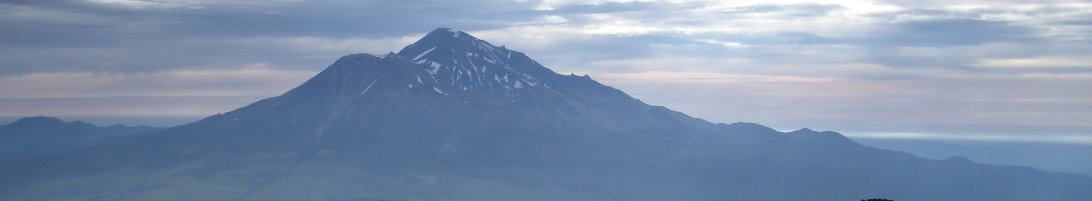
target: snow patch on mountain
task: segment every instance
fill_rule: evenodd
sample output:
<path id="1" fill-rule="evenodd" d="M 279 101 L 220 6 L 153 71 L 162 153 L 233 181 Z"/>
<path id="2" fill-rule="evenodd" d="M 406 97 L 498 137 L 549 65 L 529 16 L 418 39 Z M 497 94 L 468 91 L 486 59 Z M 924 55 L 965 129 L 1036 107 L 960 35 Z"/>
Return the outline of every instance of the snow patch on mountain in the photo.
<path id="1" fill-rule="evenodd" d="M 429 49 L 424 52 L 423 52 L 412 59 L 413 60 L 417 60 L 431 52 L 437 48 L 435 47 L 433 47 Z"/>
<path id="2" fill-rule="evenodd" d="M 440 89 L 436 87 L 433 87 L 434 91 L 443 95 L 450 95 L 444 92 Z"/>

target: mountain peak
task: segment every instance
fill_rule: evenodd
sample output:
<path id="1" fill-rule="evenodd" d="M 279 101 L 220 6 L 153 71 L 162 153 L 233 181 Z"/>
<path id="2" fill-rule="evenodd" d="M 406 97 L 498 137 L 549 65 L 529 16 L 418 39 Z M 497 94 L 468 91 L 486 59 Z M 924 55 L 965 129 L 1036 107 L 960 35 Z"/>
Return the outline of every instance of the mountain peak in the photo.
<path id="1" fill-rule="evenodd" d="M 652 127 L 697 121 L 683 114 L 669 117 L 681 119 L 664 122 L 653 117 L 667 111 L 646 105 L 618 90 L 601 84 L 587 77 L 572 76 L 557 74 L 521 53 L 492 45 L 469 34 L 448 29 L 437 29 L 396 53 L 378 56 L 369 54 L 355 54 L 343 56 L 306 82 L 280 96 L 263 100 L 237 110 L 207 118 L 192 125 L 202 125 L 206 123 L 247 125 L 251 122 L 263 121 L 262 125 L 276 124 L 290 127 L 268 132 L 283 132 L 302 137 L 283 140 L 290 142 L 301 139 L 309 144 L 334 143 L 329 135 L 342 136 L 359 132 L 360 122 L 376 123 L 380 121 L 371 117 L 383 117 L 384 121 L 398 118 L 383 116 L 389 114 L 404 119 L 384 125 L 399 125 L 399 129 L 464 123 L 434 118 L 449 117 L 460 120 L 484 118 L 492 120 L 479 122 L 473 125 L 519 122 L 523 127 L 538 126 L 540 122 L 549 122 L 556 119 L 576 119 L 575 115 L 584 115 L 585 121 L 567 121 L 544 125 L 566 125 L 577 122 L 581 125 L 594 122 L 599 125 L 609 125 L 614 131 L 627 129 L 631 123 Z M 615 115 L 607 110 L 633 110 L 625 115 Z M 540 130 L 555 130 L 560 128 L 546 127 Z M 238 139 L 251 139 L 249 135 Z"/>
<path id="2" fill-rule="evenodd" d="M 28 117 L 22 118 L 10 124 L 11 125 L 58 125 L 66 123 L 59 119 L 52 117 L 38 116 L 33 117 Z"/>
<path id="3" fill-rule="evenodd" d="M 496 46 L 475 37 L 467 33 L 446 28 L 438 28 L 419 40 L 407 46 L 397 53 L 422 67 L 429 74 L 421 77 L 440 83 L 440 89 L 444 91 L 465 91 L 498 90 L 509 91 L 529 88 L 544 87 L 548 88 L 552 85 L 547 81 L 559 75 L 519 52 Z"/>
<path id="4" fill-rule="evenodd" d="M 10 124 L 6 125 L 6 127 L 20 127 L 24 128 L 47 127 L 60 127 L 64 126 L 81 127 L 87 128 L 92 127 L 98 127 L 91 124 L 85 122 L 79 121 L 66 122 L 57 118 L 52 117 L 38 116 L 33 117 L 28 117 L 20 119 Z"/>
<path id="5" fill-rule="evenodd" d="M 592 91 L 594 95 L 583 95 L 579 96 L 621 98 L 628 102 L 640 103 L 618 90 L 602 85 L 588 77 L 561 75 L 547 68 L 520 52 L 498 47 L 464 32 L 441 28 L 428 33 L 422 38 L 397 52 L 383 55 L 355 54 L 343 56 L 326 69 L 300 86 L 285 93 L 284 99 L 310 100 L 314 97 L 331 97 L 319 100 L 331 105 L 345 105 L 359 99 L 411 96 L 439 98 L 435 99 L 462 103 L 485 102 L 493 103 L 508 102 L 526 102 L 529 97 L 547 94 L 581 94 Z"/>
<path id="6" fill-rule="evenodd" d="M 437 28 L 426 35 L 422 40 L 430 38 L 430 36 L 433 37 L 451 38 L 465 40 L 480 40 L 464 32 L 455 30 L 448 28 Z"/>
<path id="7" fill-rule="evenodd" d="M 462 50 L 477 51 L 495 51 L 498 53 L 507 53 L 507 49 L 499 50 L 499 48 L 489 43 L 463 31 L 458 31 L 447 28 L 436 28 L 414 43 L 409 45 L 401 51 L 400 50 L 399 54 L 416 61 L 419 59 L 418 55 L 409 55 L 410 52 L 406 52 L 407 49 L 418 50 L 410 47 L 433 45 L 432 47 L 444 46 L 450 48 L 458 48 L 453 50 L 458 51 Z M 414 53 L 422 53 L 427 54 L 427 49 L 424 51 L 414 51 Z M 470 47 L 465 49 L 459 47 Z"/>

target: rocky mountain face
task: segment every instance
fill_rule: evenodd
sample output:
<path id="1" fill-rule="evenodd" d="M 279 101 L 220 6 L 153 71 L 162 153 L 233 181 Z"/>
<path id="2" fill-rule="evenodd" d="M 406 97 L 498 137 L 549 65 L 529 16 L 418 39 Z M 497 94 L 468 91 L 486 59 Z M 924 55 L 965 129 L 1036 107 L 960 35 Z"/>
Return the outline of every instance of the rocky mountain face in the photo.
<path id="1" fill-rule="evenodd" d="M 802 130 L 784 133 L 753 123 L 715 124 L 664 108 L 647 104 L 585 76 L 556 74 L 522 53 L 498 47 L 462 32 L 439 28 L 398 52 L 381 55 L 357 54 L 344 56 L 308 81 L 282 95 L 181 126 L 60 153 L 20 160 L 0 160 L 0 200 L 859 200 L 863 198 L 882 197 L 905 200 L 1081 200 L 1092 196 L 1092 177 L 1044 172 L 1028 168 L 981 165 L 965 159 L 929 160 L 902 153 L 861 146 L 837 133 Z"/>

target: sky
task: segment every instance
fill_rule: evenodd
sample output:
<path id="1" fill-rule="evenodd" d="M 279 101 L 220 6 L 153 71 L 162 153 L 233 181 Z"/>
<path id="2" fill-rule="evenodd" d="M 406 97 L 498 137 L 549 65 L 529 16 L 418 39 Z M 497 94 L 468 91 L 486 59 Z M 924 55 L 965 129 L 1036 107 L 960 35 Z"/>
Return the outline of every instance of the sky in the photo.
<path id="1" fill-rule="evenodd" d="M 924 0 L 855 0 L 832 2 L 786 0 L 748 1 L 669 0 L 663 1 L 617 0 L 581 1 L 559 0 L 470 1 L 211 0 L 0 0 L 0 124 L 29 116 L 51 116 L 103 125 L 121 124 L 163 126 L 180 125 L 282 93 L 302 83 L 341 56 L 354 53 L 382 54 L 397 51 L 440 26 L 464 31 L 489 42 L 522 52 L 560 74 L 586 74 L 598 81 L 620 89 L 649 104 L 662 105 L 715 123 L 756 122 L 784 131 L 806 128 L 837 131 L 852 137 L 1069 143 L 1092 145 L 1092 2 L 1059 0 L 1032 1 Z"/>

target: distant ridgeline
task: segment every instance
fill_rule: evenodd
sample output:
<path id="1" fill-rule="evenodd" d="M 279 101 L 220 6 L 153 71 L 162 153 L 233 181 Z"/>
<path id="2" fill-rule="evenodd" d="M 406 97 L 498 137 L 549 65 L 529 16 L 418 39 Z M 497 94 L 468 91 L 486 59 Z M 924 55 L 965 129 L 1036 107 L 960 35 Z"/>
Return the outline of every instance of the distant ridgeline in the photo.
<path id="1" fill-rule="evenodd" d="M 157 128 L 142 126 L 132 127 L 121 125 L 117 125 L 106 127 L 101 127 L 80 121 L 65 122 L 57 118 L 39 116 L 23 118 L 6 125 L 0 125 L 0 153 L 11 152 L 18 152 L 17 155 L 50 153 L 55 151 L 87 145 L 105 139 L 109 139 L 141 132 L 156 130 Z"/>

